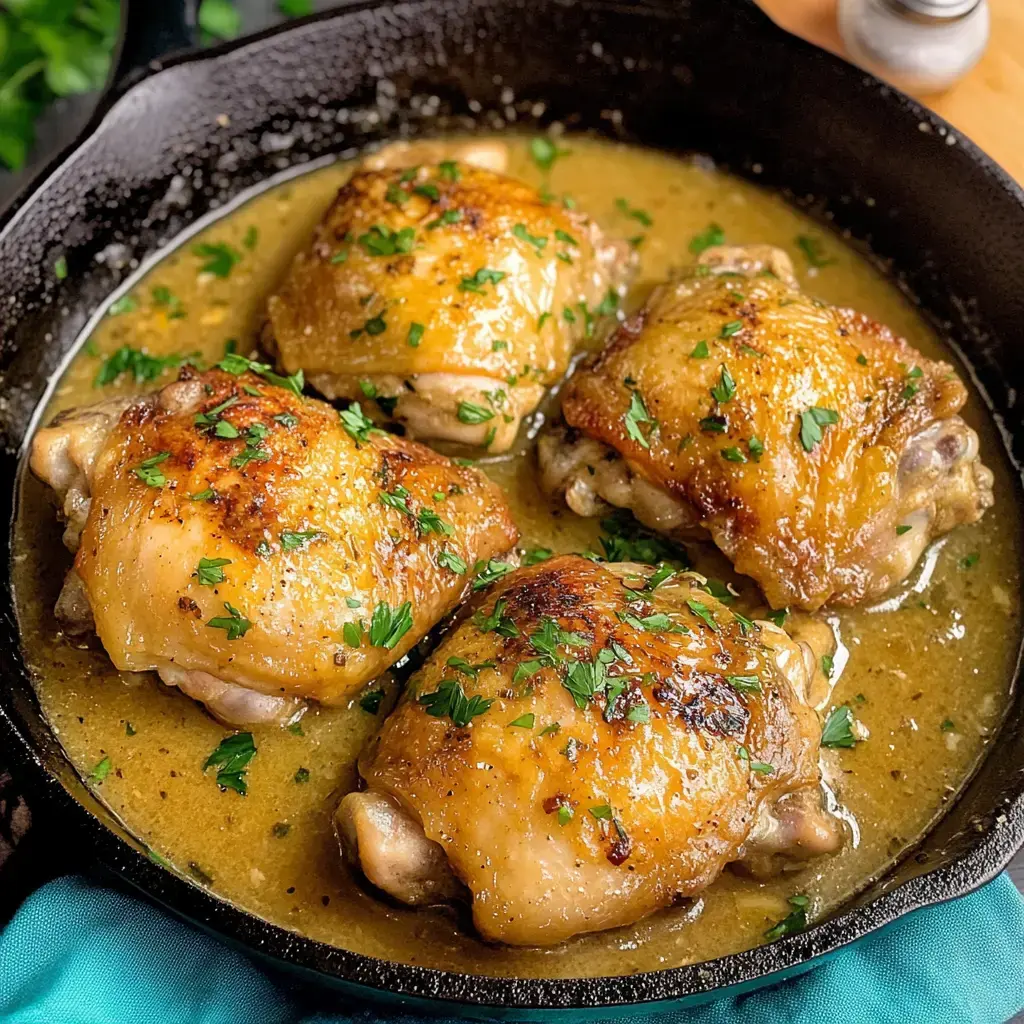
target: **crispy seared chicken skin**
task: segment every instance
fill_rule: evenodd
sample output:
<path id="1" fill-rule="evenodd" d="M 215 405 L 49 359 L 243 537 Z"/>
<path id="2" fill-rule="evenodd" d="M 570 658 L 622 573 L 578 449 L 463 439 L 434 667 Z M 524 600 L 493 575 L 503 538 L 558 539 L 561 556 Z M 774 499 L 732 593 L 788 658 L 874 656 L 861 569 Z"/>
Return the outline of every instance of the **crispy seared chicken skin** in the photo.
<path id="1" fill-rule="evenodd" d="M 311 383 L 329 398 L 374 396 L 381 415 L 402 422 L 411 436 L 485 445 L 494 453 L 510 448 L 522 418 L 536 407 L 545 390 L 565 373 L 573 350 L 594 331 L 594 317 L 615 307 L 607 297 L 622 285 L 633 260 L 626 243 L 605 241 L 597 225 L 580 213 L 543 200 L 536 190 L 493 169 L 506 161 L 504 147 L 490 145 L 482 152 L 467 148 L 466 159 L 409 165 L 418 156 L 436 160 L 440 154 L 429 148 L 394 150 L 355 173 L 339 193 L 306 251 L 300 252 L 279 291 L 269 299 L 265 343 L 288 373 L 303 369 Z"/>
<path id="2" fill-rule="evenodd" d="M 877 597 L 908 576 L 928 542 L 959 524 L 975 522 L 992 503 L 992 473 L 980 463 L 977 436 L 958 415 L 967 392 L 951 366 L 928 359 L 869 317 L 810 299 L 798 288 L 787 256 L 769 246 L 710 249 L 694 270 L 657 289 L 644 309 L 619 328 L 607 349 L 570 379 L 562 403 L 564 422 L 541 440 L 539 454 L 547 488 L 564 493 L 571 508 L 587 516 L 613 505 L 628 507 L 648 526 L 682 535 L 709 536 L 740 572 L 754 578 L 774 607 L 795 606 L 813 610 L 827 603 L 850 604 Z"/>
<path id="3" fill-rule="evenodd" d="M 427 904 L 469 892 L 475 926 L 485 939 L 520 945 L 551 945 L 574 935 L 624 925 L 703 890 L 729 862 L 787 853 L 800 858 L 836 848 L 842 833 L 821 808 L 818 716 L 803 700 L 820 655 L 770 623 L 741 619 L 713 598 L 692 573 L 652 579 L 654 569 L 634 563 L 598 564 L 577 556 L 563 556 L 504 577 L 432 655 L 359 761 L 367 791 L 346 795 L 337 812 L 342 843 L 373 883 L 402 901 Z"/>
<path id="4" fill-rule="evenodd" d="M 57 610 L 94 628 L 118 670 L 155 670 L 233 724 L 287 718 L 301 697 L 332 704 L 345 701 L 412 647 L 467 592 L 473 563 L 507 551 L 518 537 L 500 490 L 473 468 L 461 468 L 421 445 L 372 429 L 366 417 L 344 412 L 248 373 L 182 371 L 182 379 L 148 396 L 69 411 L 35 436 L 31 457 L 32 470 L 56 490 L 68 521 L 66 543 L 78 554 Z M 358 627 L 359 646 L 346 642 Z"/>

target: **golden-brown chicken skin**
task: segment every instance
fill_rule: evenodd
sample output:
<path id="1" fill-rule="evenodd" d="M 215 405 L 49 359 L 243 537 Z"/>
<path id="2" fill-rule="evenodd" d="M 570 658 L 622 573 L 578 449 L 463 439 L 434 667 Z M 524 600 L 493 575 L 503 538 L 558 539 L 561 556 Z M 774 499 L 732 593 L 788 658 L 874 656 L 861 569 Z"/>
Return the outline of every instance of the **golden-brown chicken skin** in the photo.
<path id="1" fill-rule="evenodd" d="M 598 227 L 584 214 L 544 200 L 536 190 L 508 176 L 466 161 L 452 160 L 400 169 L 380 162 L 356 172 L 340 191 L 307 250 L 298 254 L 284 283 L 269 301 L 266 341 L 287 373 L 303 369 L 311 383 L 329 397 L 374 398 L 382 415 L 403 422 L 412 436 L 448 439 L 504 452 L 513 442 L 521 419 L 536 407 L 545 389 L 564 375 L 574 348 L 594 333 L 596 318 L 613 312 L 631 260 L 628 244 L 605 241 Z"/>
<path id="2" fill-rule="evenodd" d="M 977 436 L 956 414 L 966 401 L 966 389 L 950 365 L 926 358 L 868 316 L 812 300 L 797 287 L 787 256 L 769 246 L 711 249 L 697 268 L 657 289 L 645 308 L 618 329 L 608 348 L 567 382 L 562 407 L 565 424 L 541 441 L 540 457 L 548 489 L 562 492 L 580 514 L 593 514 L 610 504 L 630 507 L 646 525 L 669 532 L 710 537 L 741 572 L 754 578 L 774 607 L 793 605 L 812 610 L 827 602 L 849 604 L 878 596 L 906 577 L 930 540 L 959 524 L 976 521 L 992 502 L 992 474 L 979 461 Z"/>
<path id="3" fill-rule="evenodd" d="M 812 829 L 789 820 L 789 844 L 804 854 L 835 848 L 840 832 L 820 808 L 817 715 L 801 699 L 815 659 L 777 627 L 737 617 L 701 587 L 702 578 L 681 572 L 668 579 L 637 563 L 600 565 L 578 556 L 563 556 L 503 578 L 412 679 L 408 693 L 364 752 L 358 768 L 369 789 L 344 797 L 337 816 L 344 845 L 374 883 L 406 902 L 435 902 L 465 887 L 471 896 L 474 924 L 485 939 L 512 944 L 554 944 L 573 935 L 623 925 L 700 891 L 730 862 L 748 854 L 752 830 L 764 830 L 765 813 L 806 792 L 820 822 Z"/>
<path id="4" fill-rule="evenodd" d="M 462 467 L 415 443 L 378 431 L 357 409 L 342 412 L 250 373 L 184 371 L 180 381 L 135 400 L 98 432 L 93 410 L 72 410 L 35 436 L 32 457 L 34 472 L 55 485 L 62 499 L 73 478 L 89 503 L 70 581 L 85 597 L 96 631 L 118 670 L 150 670 L 213 705 L 214 712 L 236 722 L 272 716 L 273 702 L 259 701 L 240 711 L 238 687 L 277 699 L 309 698 L 328 703 L 343 702 L 404 654 L 469 591 L 475 562 L 507 551 L 518 537 L 500 490 L 475 469 Z"/>

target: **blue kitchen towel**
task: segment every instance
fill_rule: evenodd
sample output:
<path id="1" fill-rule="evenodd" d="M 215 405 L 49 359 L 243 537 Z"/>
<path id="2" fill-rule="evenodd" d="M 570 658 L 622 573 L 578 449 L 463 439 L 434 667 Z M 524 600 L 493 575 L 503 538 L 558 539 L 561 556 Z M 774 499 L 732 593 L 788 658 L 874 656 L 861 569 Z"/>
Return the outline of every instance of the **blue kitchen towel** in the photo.
<path id="1" fill-rule="evenodd" d="M 382 1020 L 415 1024 L 419 1019 L 359 1005 L 339 995 L 340 1012 L 315 1011 L 272 980 L 245 956 L 137 899 L 73 876 L 52 881 L 29 898 L 0 937 L 0 1023 L 5 1024 L 351 1024 L 374 1024 Z M 948 1024 L 1002 1024 L 1024 1006 L 1024 900 L 1005 874 L 976 893 L 953 902 L 922 910 L 834 955 L 816 969 L 774 987 L 653 1018 L 660 1024 L 886 1024 Z"/>

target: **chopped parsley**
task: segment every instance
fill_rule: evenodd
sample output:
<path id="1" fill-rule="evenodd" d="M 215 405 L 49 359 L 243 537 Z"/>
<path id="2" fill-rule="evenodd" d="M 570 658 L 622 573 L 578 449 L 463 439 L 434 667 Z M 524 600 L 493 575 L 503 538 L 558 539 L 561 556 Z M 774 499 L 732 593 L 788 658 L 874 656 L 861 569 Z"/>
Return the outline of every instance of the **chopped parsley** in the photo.
<path id="1" fill-rule="evenodd" d="M 675 566 L 685 568 L 689 566 L 689 557 L 682 546 L 642 526 L 627 512 L 621 511 L 600 521 L 604 533 L 600 540 L 605 560 L 612 562 L 639 562 L 651 565 L 670 563 Z"/>
<path id="2" fill-rule="evenodd" d="M 514 567 L 508 563 L 492 558 L 485 565 L 482 561 L 476 563 L 473 570 L 476 575 L 472 583 L 472 590 L 477 591 L 485 588 L 503 577 L 512 571 Z"/>
<path id="3" fill-rule="evenodd" d="M 424 325 L 418 322 L 414 322 L 409 325 L 406 341 L 409 346 L 415 348 L 419 346 L 423 336 L 425 329 Z"/>
<path id="4" fill-rule="evenodd" d="M 124 345 L 104 360 L 94 380 L 94 387 L 101 387 L 116 382 L 122 375 L 130 374 L 135 383 L 149 382 L 158 378 L 167 370 L 198 359 L 198 352 L 187 355 L 177 354 L 160 357 L 150 355 L 143 351 Z"/>
<path id="5" fill-rule="evenodd" d="M 364 333 L 370 336 L 377 336 L 385 332 L 387 326 L 383 312 L 367 319 L 362 326 L 349 332 L 349 336 L 354 340 L 357 339 Z"/>
<path id="6" fill-rule="evenodd" d="M 247 793 L 246 775 L 248 765 L 257 752 L 251 732 L 233 734 L 225 738 L 209 756 L 203 766 L 203 772 L 212 767 L 216 769 L 216 783 L 223 790 L 231 789 L 243 796 Z"/>
<path id="7" fill-rule="evenodd" d="M 544 548 L 533 548 L 525 551 L 523 555 L 521 564 L 525 567 L 534 565 L 544 561 L 552 557 L 554 552 L 550 549 Z"/>
<path id="8" fill-rule="evenodd" d="M 822 730 L 821 739 L 821 746 L 833 748 L 837 747 L 846 748 L 853 748 L 857 741 L 852 729 L 853 721 L 853 715 L 851 709 L 846 704 L 834 709 L 829 715 Z"/>
<path id="9" fill-rule="evenodd" d="M 224 607 L 229 612 L 228 616 L 215 617 L 208 621 L 206 625 L 211 628 L 224 629 L 227 634 L 227 639 L 231 641 L 243 637 L 252 626 L 251 622 L 236 608 L 227 602 L 224 602 Z"/>
<path id="10" fill-rule="evenodd" d="M 516 223 L 512 229 L 512 234 L 518 239 L 525 242 L 534 248 L 536 255 L 540 256 L 547 244 L 548 240 L 547 236 L 538 236 L 530 234 L 525 225 L 521 223 Z"/>
<path id="11" fill-rule="evenodd" d="M 492 419 L 496 413 L 479 405 L 466 401 L 461 401 L 457 409 L 456 416 L 459 421 L 466 424 L 480 424 Z"/>
<path id="12" fill-rule="evenodd" d="M 690 354 L 690 358 L 697 359 L 705 359 L 709 357 L 709 348 L 707 340 L 700 340 Z"/>
<path id="13" fill-rule="evenodd" d="M 503 637 L 510 638 L 518 637 L 520 632 L 514 621 L 504 613 L 507 603 L 505 599 L 501 597 L 496 603 L 491 613 L 485 614 L 482 610 L 475 613 L 472 619 L 473 624 L 483 633 L 494 632 Z"/>
<path id="14" fill-rule="evenodd" d="M 204 261 L 199 272 L 212 274 L 217 277 L 223 279 L 229 277 L 234 267 L 242 258 L 241 254 L 233 247 L 223 243 L 201 243 L 193 246 L 193 253 Z"/>
<path id="15" fill-rule="evenodd" d="M 550 171 L 556 159 L 567 154 L 567 150 L 560 150 L 552 139 L 545 136 L 538 136 L 531 139 L 530 146 L 530 155 L 536 165 L 543 171 Z"/>
<path id="16" fill-rule="evenodd" d="M 119 297 L 116 301 L 112 302 L 107 311 L 107 315 L 113 317 L 133 312 L 137 310 L 138 306 L 138 300 L 129 293 Z"/>
<path id="17" fill-rule="evenodd" d="M 836 261 L 825 256 L 822 250 L 822 244 L 819 239 L 809 236 L 801 235 L 796 238 L 796 244 L 805 258 L 809 266 L 820 269 L 832 264 Z"/>
<path id="18" fill-rule="evenodd" d="M 157 467 L 170 457 L 170 452 L 165 451 L 149 457 L 132 470 L 136 476 L 149 487 L 161 488 L 166 482 L 166 477 Z"/>
<path id="19" fill-rule="evenodd" d="M 512 727 L 523 728 L 532 730 L 535 726 L 536 717 L 534 713 L 525 713 L 508 723 L 508 727 Z"/>
<path id="20" fill-rule="evenodd" d="M 438 163 L 438 174 L 442 179 L 456 184 L 461 178 L 461 172 L 456 162 L 451 160 L 445 160 Z"/>
<path id="21" fill-rule="evenodd" d="M 788 901 L 793 910 L 788 916 L 766 931 L 764 936 L 766 940 L 773 941 L 786 935 L 796 933 L 805 929 L 807 925 L 807 909 L 809 902 L 808 897 L 803 895 L 791 896 Z"/>
<path id="22" fill-rule="evenodd" d="M 249 371 L 261 376 L 271 384 L 289 390 L 298 397 L 302 397 L 302 393 L 304 385 L 304 375 L 301 369 L 294 374 L 289 376 L 280 375 L 273 371 L 270 365 L 246 358 L 230 351 L 217 365 L 220 369 L 237 376 Z"/>
<path id="23" fill-rule="evenodd" d="M 728 461 L 739 463 L 745 463 L 748 461 L 741 449 L 735 446 L 731 446 L 721 450 L 722 457 Z"/>
<path id="24" fill-rule="evenodd" d="M 461 557 L 447 549 L 443 549 L 439 552 L 437 560 L 439 567 L 446 568 L 458 575 L 465 575 L 468 569 L 467 563 Z"/>
<path id="25" fill-rule="evenodd" d="M 385 691 L 382 689 L 377 689 L 368 692 L 361 697 L 359 701 L 359 705 L 361 709 L 372 715 L 378 714 L 385 696 Z"/>
<path id="26" fill-rule="evenodd" d="M 651 416 L 639 391 L 633 389 L 631 393 L 630 404 L 623 418 L 627 436 L 646 449 L 650 449 L 650 442 L 640 428 L 640 424 L 646 423 L 652 425 L 651 430 L 656 422 Z"/>
<path id="27" fill-rule="evenodd" d="M 709 390 L 712 396 L 718 404 L 725 404 L 732 400 L 736 394 L 736 387 L 735 382 L 725 364 L 721 364 L 719 382 Z"/>
<path id="28" fill-rule="evenodd" d="M 744 326 L 743 322 L 738 320 L 725 323 L 720 330 L 720 337 L 724 339 L 732 337 L 741 331 Z"/>
<path id="29" fill-rule="evenodd" d="M 198 581 L 200 586 L 213 586 L 225 582 L 226 578 L 222 567 L 232 564 L 230 559 L 220 558 L 211 559 L 203 557 L 199 560 L 196 572 L 192 574 Z"/>
<path id="30" fill-rule="evenodd" d="M 407 601 L 393 609 L 383 600 L 374 609 L 368 634 L 370 644 L 375 647 L 393 650 L 412 627 L 411 602 Z"/>
<path id="31" fill-rule="evenodd" d="M 318 530 L 298 531 L 283 530 L 280 535 L 281 545 L 282 550 L 286 552 L 297 550 L 305 546 L 314 539 L 321 538 L 323 535 Z"/>
<path id="32" fill-rule="evenodd" d="M 699 233 L 691 238 L 688 247 L 690 252 L 694 255 L 699 255 L 709 248 L 724 244 L 725 240 L 725 233 L 723 228 L 716 223 L 710 223 L 704 232 Z"/>
<path id="33" fill-rule="evenodd" d="M 806 451 L 811 452 L 822 440 L 824 427 L 839 423 L 838 413 L 834 410 L 815 407 L 811 407 L 800 414 L 800 441 Z"/>
<path id="34" fill-rule="evenodd" d="M 820 662 L 822 671 L 826 677 L 830 679 L 834 670 L 834 657 L 830 654 L 825 654 L 821 656 Z"/>
<path id="35" fill-rule="evenodd" d="M 411 227 L 405 227 L 396 232 L 383 225 L 374 225 L 370 230 L 357 238 L 357 243 L 362 246 L 368 255 L 378 257 L 409 253 L 415 248 L 415 230 Z"/>
<path id="36" fill-rule="evenodd" d="M 480 294 L 485 294 L 484 289 L 487 284 L 496 285 L 506 277 L 507 273 L 487 268 L 479 268 L 472 277 L 463 277 L 458 286 L 459 291 L 465 291 Z"/>
<path id="37" fill-rule="evenodd" d="M 88 783 L 95 785 L 102 784 L 112 769 L 112 762 L 110 756 L 104 756 L 93 768 L 88 777 Z"/>
<path id="38" fill-rule="evenodd" d="M 713 613 L 706 604 L 693 598 L 688 598 L 686 602 L 692 612 L 716 633 L 720 632 L 721 628 L 714 617 Z"/>
<path id="39" fill-rule="evenodd" d="M 981 557 L 979 552 L 972 552 L 960 559 L 958 564 L 960 569 L 966 570 L 971 568 L 979 562 Z"/>
<path id="40" fill-rule="evenodd" d="M 726 675 L 726 680 L 733 688 L 740 692 L 761 692 L 762 689 L 759 677 L 755 675 Z"/>
<path id="41" fill-rule="evenodd" d="M 422 694 L 418 699 L 418 703 L 424 706 L 427 714 L 436 718 L 449 717 L 456 727 L 462 728 L 467 727 L 474 718 L 485 713 L 493 703 L 492 699 L 476 695 L 468 699 L 459 681 L 452 679 L 442 679 L 437 690 L 430 693 Z"/>
<path id="42" fill-rule="evenodd" d="M 912 525 L 906 524 L 902 524 L 895 527 L 895 532 L 897 536 L 901 536 L 909 532 L 913 529 Z"/>
<path id="43" fill-rule="evenodd" d="M 918 367 L 912 367 L 907 374 L 907 382 L 901 394 L 902 400 L 909 401 L 915 397 L 919 390 L 919 385 L 914 382 L 923 377 L 923 371 Z"/>
<path id="44" fill-rule="evenodd" d="M 362 411 L 359 402 L 354 402 L 347 409 L 339 411 L 339 418 L 344 429 L 356 442 L 361 443 L 367 442 L 370 432 L 376 429 L 373 422 Z"/>
<path id="45" fill-rule="evenodd" d="M 628 217 L 637 221 L 645 227 L 651 227 L 654 221 L 648 212 L 640 208 L 632 207 L 628 200 L 620 197 L 615 200 L 615 205 L 619 212 Z"/>

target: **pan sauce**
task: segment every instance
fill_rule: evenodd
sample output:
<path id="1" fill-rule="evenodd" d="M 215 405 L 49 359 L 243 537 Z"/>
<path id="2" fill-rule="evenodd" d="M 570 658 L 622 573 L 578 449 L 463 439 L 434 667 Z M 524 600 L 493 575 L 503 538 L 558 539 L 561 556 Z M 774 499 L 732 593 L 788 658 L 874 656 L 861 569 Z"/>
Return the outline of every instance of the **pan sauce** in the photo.
<path id="1" fill-rule="evenodd" d="M 272 727 L 253 730 L 258 753 L 248 767 L 249 796 L 220 791 L 201 765 L 228 732 L 189 699 L 159 684 L 153 675 L 116 673 L 95 640 L 77 646 L 60 637 L 51 611 L 69 560 L 44 487 L 26 473 L 15 531 L 15 582 L 26 655 L 44 713 L 83 778 L 109 757 L 110 773 L 91 787 L 158 859 L 244 909 L 309 937 L 367 954 L 432 967 L 502 975 L 559 977 L 634 973 L 706 959 L 753 946 L 789 911 L 787 896 L 807 894 L 813 918 L 836 906 L 897 858 L 942 810 L 980 759 L 1005 707 L 1019 637 L 1019 512 L 1013 475 L 979 396 L 973 393 L 964 417 L 980 433 L 983 458 L 995 473 L 996 506 L 977 526 L 961 528 L 932 548 L 898 598 L 874 609 L 843 610 L 832 618 L 841 639 L 832 704 L 849 703 L 871 736 L 851 750 L 822 750 L 825 772 L 851 826 L 843 852 L 764 884 L 727 872 L 699 900 L 614 932 L 585 937 L 549 950 L 493 948 L 474 938 L 454 911 L 398 908 L 371 894 L 340 862 L 330 819 L 335 802 L 355 784 L 355 757 L 379 720 L 359 707 L 311 710 L 302 720 L 302 735 Z M 545 184 L 553 193 L 570 195 L 609 231 L 629 237 L 642 234 L 641 271 L 627 302 L 633 308 L 670 268 L 688 261 L 687 242 L 715 221 L 731 242 L 771 242 L 789 250 L 806 290 L 825 300 L 855 306 L 886 323 L 929 356 L 951 358 L 913 307 L 861 257 L 783 202 L 704 164 L 588 139 L 571 139 L 571 154 L 557 160 Z M 59 383 L 46 415 L 135 387 L 126 378 L 101 390 L 92 386 L 102 359 L 126 343 L 154 354 L 199 352 L 207 362 L 217 361 L 231 337 L 247 353 L 259 331 L 264 300 L 350 170 L 341 163 L 269 189 L 166 258 L 131 291 L 138 308 L 105 318 Z M 597 547 L 598 524 L 551 507 L 535 488 L 533 461 L 521 454 L 482 463 L 508 490 L 525 546 L 575 552 Z M 194 243 L 230 243 L 243 256 L 227 278 L 200 273 Z M 511 173 L 540 185 L 543 177 L 523 140 L 512 140 Z M 698 570 L 731 579 L 722 559 L 693 550 Z M 827 265 L 814 269 L 797 239 L 813 238 Z M 620 197 L 651 219 L 621 210 Z"/>

